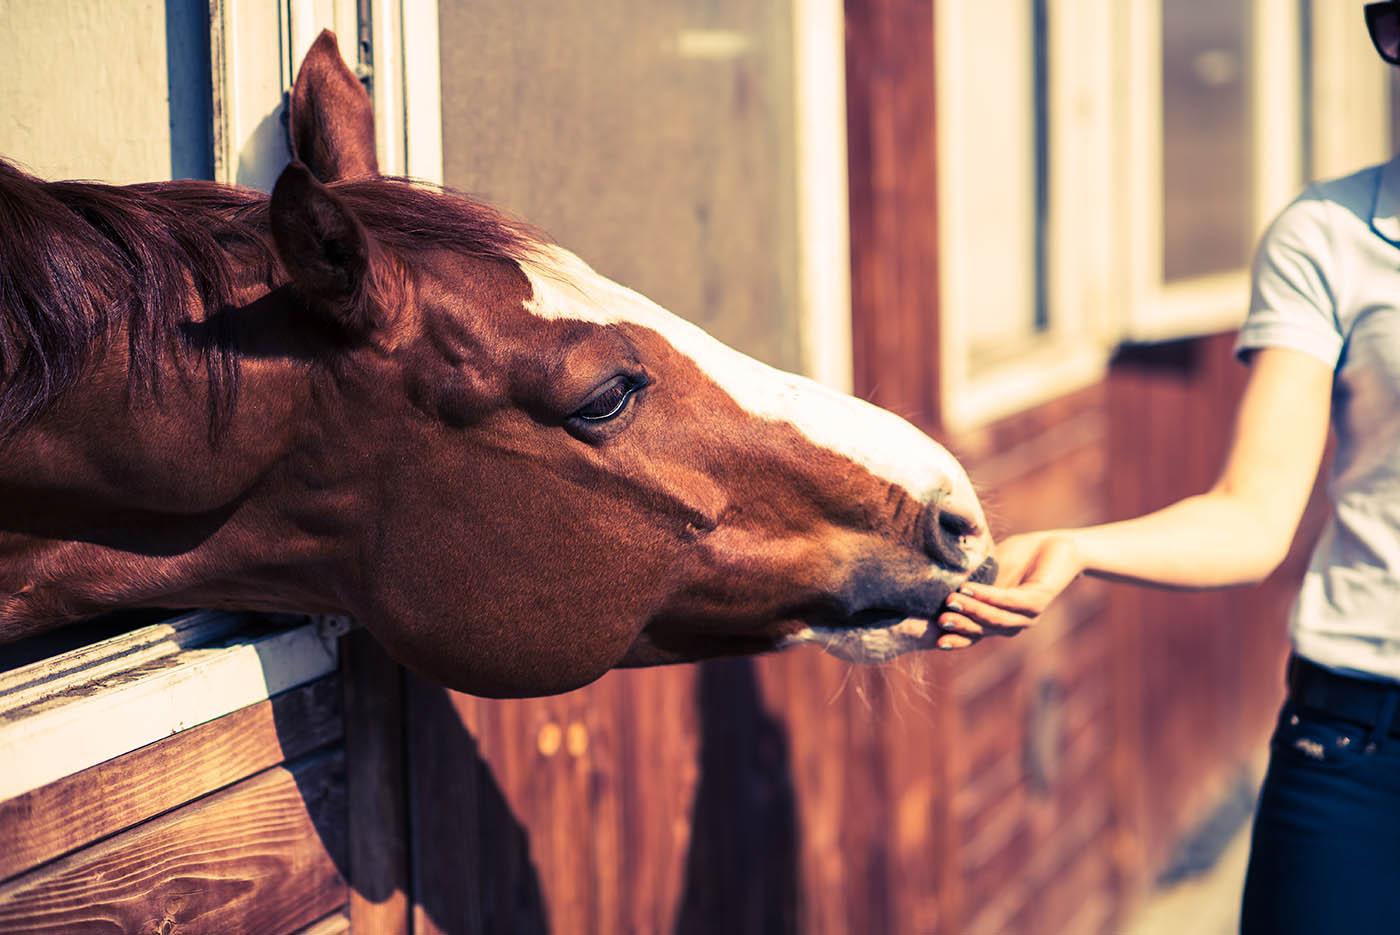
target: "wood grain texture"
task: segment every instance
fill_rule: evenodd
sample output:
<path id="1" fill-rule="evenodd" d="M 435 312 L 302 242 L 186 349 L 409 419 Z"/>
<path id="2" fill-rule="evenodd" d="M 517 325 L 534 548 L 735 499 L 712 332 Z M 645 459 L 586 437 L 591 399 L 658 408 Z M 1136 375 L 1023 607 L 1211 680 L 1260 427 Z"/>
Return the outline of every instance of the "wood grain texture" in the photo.
<path id="1" fill-rule="evenodd" d="M 341 910 L 318 921 L 301 930 L 297 935 L 345 935 L 352 931 L 351 917 L 349 911 Z M 376 935 L 376 929 L 365 927 L 359 930 Z"/>
<path id="2" fill-rule="evenodd" d="M 1161 868 L 1182 835 L 1203 816 L 1261 747 L 1283 695 L 1283 663 L 1287 653 L 1286 615 L 1327 508 L 1318 488 L 1286 563 L 1261 588 L 1202 594 L 1162 593 L 1116 586 L 1111 589 L 1117 660 L 1121 677 L 1114 696 L 1122 740 L 1115 754 L 1118 791 L 1128 821 L 1119 849 L 1129 855 L 1128 875 L 1134 888 L 1141 888 Z M 1125 350 L 1113 364 L 1110 376 L 1111 446 L 1119 465 L 1110 492 L 1114 516 L 1143 513 L 1210 486 L 1219 470 L 1231 432 L 1233 411 L 1249 372 L 1233 360 L 1230 334 Z"/>
<path id="3" fill-rule="evenodd" d="M 337 645 L 323 637 L 320 626 L 304 622 L 306 618 L 198 611 L 161 625 L 156 625 L 5 674 L 3 678 L 21 704 L 14 708 L 10 697 L 0 698 L 0 760 L 8 764 L 0 774 L 0 797 L 14 797 L 246 707 L 335 672 Z"/>
<path id="4" fill-rule="evenodd" d="M 348 896 L 343 876 L 345 811 L 343 754 L 333 751 L 314 755 L 291 766 L 274 768 L 223 791 L 22 876 L 0 886 L 0 932 L 67 933 L 90 931 L 185 933 L 246 933 L 260 935 L 295 931 L 343 906 Z"/>
<path id="5" fill-rule="evenodd" d="M 339 679 L 327 678 L 251 706 L 0 803 L 0 881 L 283 762 L 335 741 L 341 734 Z"/>
<path id="6" fill-rule="evenodd" d="M 403 935 L 410 927 L 408 892 L 408 821 L 404 773 L 403 672 L 365 630 L 348 633 L 341 645 L 342 680 L 344 684 L 345 734 L 349 812 L 354 818 L 348 829 L 350 885 L 350 917 L 356 930 L 384 935 Z"/>
<path id="7" fill-rule="evenodd" d="M 939 357 L 938 301 L 937 170 L 936 164 L 933 0 L 846 0 L 845 10 L 847 34 L 846 63 L 854 384 L 856 392 L 927 427 L 936 428 L 941 416 L 937 364 Z"/>
<path id="8" fill-rule="evenodd" d="M 673 669 L 612 673 L 593 686 L 561 697 L 520 701 L 492 701 L 457 695 L 410 676 L 407 695 L 415 932 L 571 932 L 664 931 L 676 926 L 694 815 L 697 746 L 693 670 Z"/>

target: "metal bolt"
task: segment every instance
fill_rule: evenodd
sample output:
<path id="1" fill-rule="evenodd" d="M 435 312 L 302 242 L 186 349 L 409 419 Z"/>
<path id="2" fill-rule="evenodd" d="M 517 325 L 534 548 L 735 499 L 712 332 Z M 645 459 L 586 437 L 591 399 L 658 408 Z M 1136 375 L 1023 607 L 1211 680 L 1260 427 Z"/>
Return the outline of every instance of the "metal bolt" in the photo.
<path id="1" fill-rule="evenodd" d="M 1350 738 L 1345 736 L 1341 736 L 1337 741 L 1338 746 L 1345 747 L 1349 746 L 1351 742 Z"/>
<path id="2" fill-rule="evenodd" d="M 1290 726 L 1297 726 L 1300 722 L 1299 718 L 1296 714 L 1291 716 L 1289 720 Z"/>

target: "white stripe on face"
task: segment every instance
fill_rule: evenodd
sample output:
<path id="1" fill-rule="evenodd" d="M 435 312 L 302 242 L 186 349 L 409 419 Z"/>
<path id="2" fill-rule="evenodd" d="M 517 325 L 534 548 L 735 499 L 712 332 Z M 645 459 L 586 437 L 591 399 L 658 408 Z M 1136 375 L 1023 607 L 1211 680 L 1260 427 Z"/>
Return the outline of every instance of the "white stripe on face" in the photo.
<path id="1" fill-rule="evenodd" d="M 689 358 L 743 409 L 758 418 L 789 423 L 815 445 L 834 451 L 902 489 L 920 503 L 936 503 L 986 530 L 985 518 L 969 480 L 959 463 L 940 445 L 905 420 L 883 409 L 805 378 L 763 364 L 721 343 L 699 328 L 639 294 L 602 276 L 573 254 L 553 245 L 540 247 L 537 261 L 520 264 L 534 291 L 524 307 L 541 318 L 578 320 L 601 324 L 630 323 L 659 333 L 680 353 Z"/>

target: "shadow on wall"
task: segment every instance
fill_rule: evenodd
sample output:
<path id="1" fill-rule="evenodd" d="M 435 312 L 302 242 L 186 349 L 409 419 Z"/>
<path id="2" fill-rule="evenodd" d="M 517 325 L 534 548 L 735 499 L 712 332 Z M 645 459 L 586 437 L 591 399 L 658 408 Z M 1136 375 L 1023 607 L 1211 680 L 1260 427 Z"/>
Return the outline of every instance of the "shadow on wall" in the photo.
<path id="1" fill-rule="evenodd" d="M 674 930 L 682 935 L 706 933 L 782 933 L 799 931 L 800 862 L 796 804 L 787 734 L 784 725 L 763 708 L 754 663 L 749 658 L 702 663 L 697 684 L 697 704 L 701 717 L 701 775 L 692 812 L 692 837 L 686 864 L 685 889 Z"/>
<path id="2" fill-rule="evenodd" d="M 338 873 L 376 913 L 400 914 L 393 931 L 530 935 L 550 932 L 548 913 L 526 830 L 513 812 L 477 742 L 463 724 L 447 690 L 400 670 L 364 631 L 356 631 L 341 643 L 341 651 L 353 653 L 351 690 L 362 694 L 346 701 L 360 720 L 356 736 L 345 737 L 346 753 L 312 753 L 290 764 L 305 811 Z M 276 725 L 284 748 L 297 748 L 296 735 L 306 729 L 306 712 L 293 711 Z M 413 834 L 426 835 L 435 849 L 432 859 L 414 861 Z M 303 763 L 329 758 L 332 768 L 304 770 Z M 363 744 L 358 765 L 346 763 L 356 742 Z M 452 777 L 446 788 L 432 786 L 433 777 Z M 341 709 L 327 714 L 339 720 Z"/>
<path id="3" fill-rule="evenodd" d="M 549 932 L 548 914 L 525 828 L 514 814 L 475 738 L 464 726 L 445 689 L 410 675 L 405 680 L 411 700 L 404 710 L 413 712 L 414 762 L 419 776 L 459 776 L 459 781 L 451 790 L 411 789 L 409 797 L 417 814 L 410 815 L 409 828 L 433 827 L 433 840 L 458 843 L 459 852 L 439 861 L 421 861 L 412 870 L 417 913 L 428 918 L 438 931 L 534 935 Z M 450 795 L 451 801 L 439 809 L 433 805 L 436 798 Z M 411 788 L 416 777 L 407 776 Z"/>
<path id="4" fill-rule="evenodd" d="M 763 707 L 755 664 L 746 658 L 702 664 L 696 684 L 700 731 L 700 776 L 691 810 L 692 829 L 674 930 L 681 935 L 716 932 L 738 935 L 800 931 L 800 843 L 788 737 L 784 725 Z M 406 909 L 430 931 L 529 934 L 550 932 L 550 915 L 524 823 L 515 814 L 476 738 L 465 728 L 447 690 L 405 674 L 402 712 L 413 711 L 412 723 L 403 723 L 413 771 L 404 777 L 410 810 L 400 845 L 414 852 L 407 835 L 427 832 L 437 850 L 431 860 L 408 861 L 416 903 Z M 348 807 L 342 770 L 297 770 L 302 802 L 343 879 L 350 880 L 348 828 L 352 822 L 375 824 L 372 793 L 353 810 Z M 359 896 L 380 905 L 395 898 L 392 876 L 358 873 Z M 407 855 L 378 854 L 360 852 L 356 860 L 399 862 Z M 453 777 L 449 788 L 430 788 L 431 777 Z M 278 724 L 290 739 L 300 723 Z M 646 781 L 665 783 L 666 776 L 649 776 Z"/>

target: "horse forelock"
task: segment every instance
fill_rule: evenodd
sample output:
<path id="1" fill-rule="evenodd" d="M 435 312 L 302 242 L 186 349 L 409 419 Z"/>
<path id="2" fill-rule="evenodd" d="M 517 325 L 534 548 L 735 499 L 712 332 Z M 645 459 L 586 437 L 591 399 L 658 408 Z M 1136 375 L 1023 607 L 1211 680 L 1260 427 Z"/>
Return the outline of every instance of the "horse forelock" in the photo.
<path id="1" fill-rule="evenodd" d="M 119 186 L 83 181 L 44 182 L 0 159 L 0 320 L 0 441 L 39 417 L 79 381 L 117 333 L 125 332 L 131 386 L 158 394 L 161 362 L 174 350 L 184 347 L 202 358 L 210 386 L 211 428 L 215 432 L 235 403 L 239 378 L 237 349 L 208 330 L 183 327 L 235 304 L 251 283 L 273 287 L 283 276 L 270 238 L 267 195 L 250 189 L 191 180 Z M 411 266 L 415 251 L 446 249 L 480 257 L 520 262 L 532 255 L 541 239 L 530 228 L 463 194 L 403 179 L 374 177 L 331 185 L 376 239 Z"/>

